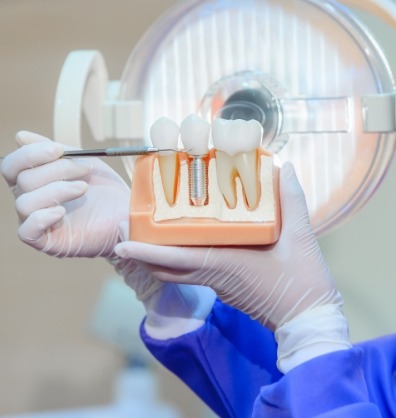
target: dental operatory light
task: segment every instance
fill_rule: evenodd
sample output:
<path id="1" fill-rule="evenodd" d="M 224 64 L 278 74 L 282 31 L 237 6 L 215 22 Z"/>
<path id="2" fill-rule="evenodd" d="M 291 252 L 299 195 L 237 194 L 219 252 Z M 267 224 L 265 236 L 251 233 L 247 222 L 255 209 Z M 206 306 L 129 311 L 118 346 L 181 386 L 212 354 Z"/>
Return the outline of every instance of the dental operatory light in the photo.
<path id="1" fill-rule="evenodd" d="M 85 114 L 93 136 L 96 140 L 113 139 L 121 146 L 143 145 L 170 148 L 184 148 L 180 138 L 178 145 L 153 144 L 149 133 L 154 123 L 164 117 L 179 125 L 192 113 L 212 124 L 218 119 L 257 121 L 262 127 L 261 147 L 276 154 L 280 161 L 292 160 L 305 192 L 313 226 L 317 233 L 325 233 L 344 221 L 364 205 L 376 189 L 385 174 L 394 153 L 396 124 L 394 72 L 396 68 L 390 50 L 395 45 L 396 5 L 393 1 L 273 0 L 191 0 L 178 3 L 152 25 L 133 51 L 119 81 L 109 81 L 104 61 L 99 51 L 74 51 L 67 58 L 59 81 L 55 106 L 55 140 L 81 147 L 80 130 L 81 113 Z M 132 175 L 135 157 L 124 157 L 126 169 Z M 173 202 L 174 192 L 171 183 L 167 198 Z M 207 146 L 213 148 L 212 136 Z"/>

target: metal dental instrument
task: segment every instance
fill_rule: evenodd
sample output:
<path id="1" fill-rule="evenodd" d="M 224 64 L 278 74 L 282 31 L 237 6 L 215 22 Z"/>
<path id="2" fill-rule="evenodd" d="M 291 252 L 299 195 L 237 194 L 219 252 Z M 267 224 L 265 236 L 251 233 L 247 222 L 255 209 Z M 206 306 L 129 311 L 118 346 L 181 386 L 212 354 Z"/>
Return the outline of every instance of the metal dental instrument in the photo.
<path id="1" fill-rule="evenodd" d="M 113 147 L 102 149 L 75 150 L 68 150 L 64 152 L 61 158 L 68 157 L 83 157 L 122 156 L 133 156 L 146 155 L 165 151 L 180 152 L 187 152 L 190 150 L 184 149 L 165 149 L 147 146 L 136 146 L 134 147 Z M 6 157 L 0 156 L 0 159 L 4 159 Z"/>
<path id="2" fill-rule="evenodd" d="M 148 146 L 136 146 L 134 147 L 114 147 L 102 149 L 78 150 L 71 150 L 65 151 L 62 157 L 71 157 L 108 156 L 134 156 L 145 155 L 164 151 L 183 152 L 188 151 L 184 149 L 162 149 L 154 147 Z"/>

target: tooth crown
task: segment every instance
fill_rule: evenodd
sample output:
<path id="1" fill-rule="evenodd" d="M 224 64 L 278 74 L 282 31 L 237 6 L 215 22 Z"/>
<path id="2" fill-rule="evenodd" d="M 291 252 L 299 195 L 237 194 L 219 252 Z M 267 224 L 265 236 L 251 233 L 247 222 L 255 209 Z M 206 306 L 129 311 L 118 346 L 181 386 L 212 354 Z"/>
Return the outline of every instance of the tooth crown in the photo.
<path id="1" fill-rule="evenodd" d="M 263 129 L 261 125 L 258 121 L 254 120 L 245 121 L 240 119 L 234 120 L 227 120 L 219 118 L 214 121 L 212 128 L 212 135 L 214 147 L 216 149 L 225 152 L 230 156 L 234 156 L 239 153 L 252 151 L 260 147 L 263 133 Z"/>
<path id="2" fill-rule="evenodd" d="M 181 124 L 180 129 L 181 138 L 184 148 L 188 150 L 188 154 L 196 156 L 201 156 L 205 155 L 209 152 L 208 143 L 210 129 L 210 125 L 208 122 L 196 115 L 192 114 L 185 119 Z"/>
<path id="3" fill-rule="evenodd" d="M 179 126 L 173 121 L 165 117 L 162 117 L 155 122 L 152 126 L 150 130 L 150 134 L 153 146 L 157 148 L 174 149 L 178 149 Z M 171 155 L 175 153 L 171 151 L 162 151 L 159 155 Z"/>

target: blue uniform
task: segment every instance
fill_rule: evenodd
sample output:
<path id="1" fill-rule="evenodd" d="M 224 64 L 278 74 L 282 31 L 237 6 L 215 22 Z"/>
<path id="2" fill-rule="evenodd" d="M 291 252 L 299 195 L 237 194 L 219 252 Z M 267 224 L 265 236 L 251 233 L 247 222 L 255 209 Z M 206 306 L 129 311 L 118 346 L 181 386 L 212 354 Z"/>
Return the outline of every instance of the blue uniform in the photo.
<path id="1" fill-rule="evenodd" d="M 161 341 L 150 338 L 141 326 L 141 335 L 147 347 L 158 360 L 181 379 L 215 412 L 221 417 L 250 418 L 287 418 L 331 418 L 387 418 L 396 417 L 396 335 L 388 336 L 355 345 L 353 349 L 335 352 L 317 357 L 295 368 L 283 376 L 276 367 L 277 348 L 273 333 L 241 312 L 226 305 L 217 300 L 204 325 L 195 331 L 172 339 Z"/>

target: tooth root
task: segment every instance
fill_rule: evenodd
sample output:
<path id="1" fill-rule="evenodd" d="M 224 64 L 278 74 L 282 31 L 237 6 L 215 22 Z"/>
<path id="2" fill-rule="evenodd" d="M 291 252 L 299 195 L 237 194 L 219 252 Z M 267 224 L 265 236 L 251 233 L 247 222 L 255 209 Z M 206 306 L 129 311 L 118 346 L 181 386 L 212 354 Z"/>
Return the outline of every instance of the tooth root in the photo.
<path id="1" fill-rule="evenodd" d="M 237 202 L 236 189 L 235 178 L 237 174 L 236 168 L 234 165 L 233 158 L 224 152 L 220 151 L 216 151 L 216 163 L 217 179 L 219 187 L 227 203 L 230 208 L 235 208 Z"/>
<path id="2" fill-rule="evenodd" d="M 163 188 L 166 200 L 170 206 L 175 204 L 177 186 L 178 172 L 178 159 L 176 154 L 172 154 L 170 155 L 162 155 L 158 156 L 158 159 L 161 176 Z"/>
<path id="3" fill-rule="evenodd" d="M 251 152 L 245 153 L 240 153 L 234 156 L 234 162 L 236 167 L 243 186 L 244 191 L 247 205 L 250 210 L 254 210 L 257 206 L 260 200 L 259 185 L 258 155 L 257 150 Z"/>

